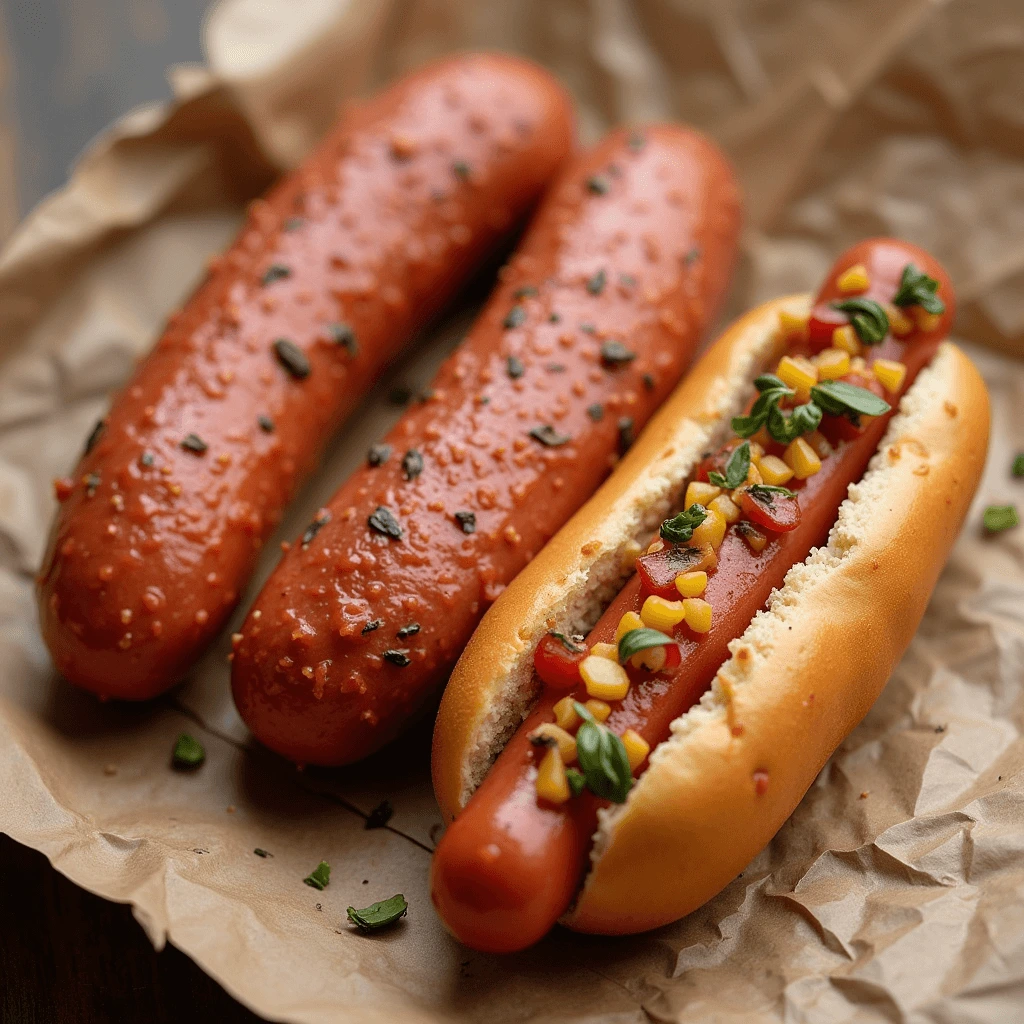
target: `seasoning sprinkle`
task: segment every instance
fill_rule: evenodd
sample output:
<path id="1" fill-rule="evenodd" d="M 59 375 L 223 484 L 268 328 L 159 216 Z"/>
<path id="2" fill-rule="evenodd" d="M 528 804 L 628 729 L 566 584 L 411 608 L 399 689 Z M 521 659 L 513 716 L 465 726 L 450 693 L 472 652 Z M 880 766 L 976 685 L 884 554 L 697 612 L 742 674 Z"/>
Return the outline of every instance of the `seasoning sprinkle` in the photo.
<path id="1" fill-rule="evenodd" d="M 89 474 L 84 478 L 84 482 L 87 496 L 93 496 L 101 483 L 101 476 L 97 473 L 94 472 Z"/>
<path id="2" fill-rule="evenodd" d="M 642 382 L 646 390 L 650 391 L 654 389 L 657 384 L 653 375 L 649 373 L 644 373 L 642 376 Z"/>
<path id="3" fill-rule="evenodd" d="M 471 534 L 475 532 L 476 528 L 476 520 L 475 513 L 471 511 L 459 510 L 452 515 L 464 534 Z"/>
<path id="4" fill-rule="evenodd" d="M 588 279 L 586 286 L 588 292 L 593 295 L 599 295 L 603 292 L 606 282 L 606 273 L 604 269 L 601 269 Z"/>
<path id="5" fill-rule="evenodd" d="M 364 827 L 368 830 L 385 827 L 393 815 L 393 810 L 392 806 L 388 800 L 384 799 L 380 804 L 373 808 L 367 817 Z"/>
<path id="6" fill-rule="evenodd" d="M 331 521 L 331 515 L 328 510 L 322 509 L 307 527 L 301 538 L 301 545 L 302 549 L 306 549 L 319 532 L 327 523 Z"/>
<path id="7" fill-rule="evenodd" d="M 517 304 L 512 307 L 503 322 L 504 329 L 516 329 L 522 326 L 525 322 L 527 314 L 524 307 Z"/>
<path id="8" fill-rule="evenodd" d="M 687 265 L 691 265 L 699 259 L 701 255 L 701 249 L 695 246 L 688 251 L 684 258 L 684 260 Z"/>
<path id="9" fill-rule="evenodd" d="M 261 848 L 254 848 L 253 853 L 257 856 L 265 859 L 266 858 L 274 856 L 266 850 Z"/>
<path id="10" fill-rule="evenodd" d="M 595 403 L 587 407 L 587 413 L 591 420 L 595 422 L 599 422 L 603 419 L 604 413 L 603 406 L 599 403 Z"/>
<path id="11" fill-rule="evenodd" d="M 94 426 L 85 443 L 84 454 L 88 455 L 95 446 L 106 427 L 106 419 L 99 419 Z"/>
<path id="12" fill-rule="evenodd" d="M 538 289 L 532 285 L 524 285 L 517 289 L 513 293 L 513 298 L 517 300 L 524 298 L 538 296 Z"/>
<path id="13" fill-rule="evenodd" d="M 367 462 L 370 467 L 377 467 L 387 462 L 392 452 L 392 447 L 384 443 L 378 443 L 370 446 L 367 455 Z"/>
<path id="14" fill-rule="evenodd" d="M 331 340 L 339 346 L 345 348 L 350 355 L 355 356 L 358 352 L 358 345 L 355 331 L 349 324 L 342 322 L 336 322 L 326 325 L 326 331 Z"/>
<path id="15" fill-rule="evenodd" d="M 610 189 L 610 183 L 607 178 L 602 175 L 593 175 L 587 179 L 586 185 L 589 192 L 593 194 L 602 195 L 607 194 Z"/>
<path id="16" fill-rule="evenodd" d="M 208 444 L 194 433 L 189 433 L 180 443 L 180 448 L 199 454 L 204 454 L 208 449 Z"/>
<path id="17" fill-rule="evenodd" d="M 636 286 L 637 280 L 635 276 L 623 273 L 619 275 L 619 283 L 624 287 L 631 288 Z"/>
<path id="18" fill-rule="evenodd" d="M 378 618 L 367 623 L 362 627 L 361 634 L 365 635 L 378 629 L 384 625 L 384 620 Z"/>
<path id="19" fill-rule="evenodd" d="M 291 268 L 286 265 L 274 263 L 270 265 L 264 273 L 261 279 L 261 284 L 265 286 L 270 284 L 275 281 L 289 277 L 291 274 Z"/>
<path id="20" fill-rule="evenodd" d="M 286 232 L 292 232 L 302 227 L 305 222 L 304 218 L 298 217 L 292 217 L 285 220 L 283 227 Z"/>
<path id="21" fill-rule="evenodd" d="M 275 425 L 272 419 L 267 414 L 261 414 L 257 416 L 257 423 L 261 430 L 267 433 L 272 433 L 275 429 Z"/>
<path id="22" fill-rule="evenodd" d="M 557 323 L 561 321 L 561 317 L 559 313 L 553 310 L 549 315 L 548 320 L 553 323 Z"/>
<path id="23" fill-rule="evenodd" d="M 399 667 L 406 667 L 411 663 L 408 654 L 408 649 L 387 649 L 382 654 L 383 659 Z"/>
<path id="24" fill-rule="evenodd" d="M 329 885 L 331 869 L 329 863 L 325 861 L 321 861 L 313 871 L 303 879 L 303 883 L 322 892 Z"/>
<path id="25" fill-rule="evenodd" d="M 557 373 L 563 373 L 566 369 L 565 365 L 560 363 L 553 362 L 546 365 L 546 369 L 550 372 Z"/>
<path id="26" fill-rule="evenodd" d="M 452 166 L 453 173 L 462 181 L 468 181 L 471 173 L 470 165 L 464 161 L 457 161 Z"/>
<path id="27" fill-rule="evenodd" d="M 634 420 L 629 417 L 624 417 L 619 419 L 617 426 L 618 434 L 618 449 L 620 454 L 624 454 L 632 445 L 634 440 Z"/>
<path id="28" fill-rule="evenodd" d="M 417 449 L 411 449 L 403 456 L 402 463 L 403 475 L 407 481 L 411 481 L 418 477 L 423 471 L 424 467 L 424 460 L 422 455 Z"/>
<path id="29" fill-rule="evenodd" d="M 621 341 L 610 339 L 602 342 L 600 353 L 602 362 L 611 365 L 621 365 L 629 363 L 636 358 L 636 353 L 628 349 Z"/>
<path id="30" fill-rule="evenodd" d="M 633 132 L 630 136 L 627 142 L 628 147 L 631 151 L 636 152 L 642 151 L 646 144 L 646 138 L 641 132 Z"/>
<path id="31" fill-rule="evenodd" d="M 393 512 L 387 506 L 378 506 L 376 510 L 369 516 L 368 521 L 370 528 L 384 535 L 397 540 L 402 538 L 403 530 Z"/>
<path id="32" fill-rule="evenodd" d="M 592 335 L 596 334 L 596 326 L 590 322 L 583 322 L 579 324 L 579 329 L 585 333 Z"/>
<path id="33" fill-rule="evenodd" d="M 286 338 L 279 338 L 273 342 L 273 350 L 279 362 L 294 379 L 301 380 L 307 378 L 311 371 L 310 364 L 306 355 L 295 343 Z"/>
<path id="34" fill-rule="evenodd" d="M 139 459 L 140 465 L 146 468 L 150 468 L 155 464 L 155 459 L 152 453 L 147 451 L 141 454 Z"/>
<path id="35" fill-rule="evenodd" d="M 421 631 L 420 623 L 414 622 L 406 625 L 397 630 L 396 634 L 398 638 L 403 639 L 409 636 L 416 635 Z"/>
<path id="36" fill-rule="evenodd" d="M 529 435 L 542 444 L 547 447 L 557 447 L 565 444 L 572 440 L 569 435 L 559 434 L 553 426 L 545 424 L 534 428 L 529 431 Z"/>
<path id="37" fill-rule="evenodd" d="M 507 370 L 509 378 L 516 379 L 522 377 L 525 372 L 525 367 L 522 361 L 517 356 L 510 355 L 507 360 Z"/>
<path id="38" fill-rule="evenodd" d="M 200 742 L 187 733 L 181 733 L 178 738 L 173 749 L 172 761 L 175 768 L 189 770 L 197 768 L 205 761 L 205 749 Z"/>

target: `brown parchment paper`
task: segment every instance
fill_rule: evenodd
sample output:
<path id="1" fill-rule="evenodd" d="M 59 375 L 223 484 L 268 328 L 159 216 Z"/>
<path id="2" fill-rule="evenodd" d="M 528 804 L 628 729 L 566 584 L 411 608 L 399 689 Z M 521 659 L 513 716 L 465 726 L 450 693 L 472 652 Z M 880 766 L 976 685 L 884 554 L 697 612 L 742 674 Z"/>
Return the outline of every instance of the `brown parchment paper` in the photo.
<path id="1" fill-rule="evenodd" d="M 1024 442 L 1024 313 L 1024 12 L 1018 0 L 400 0 L 232 1 L 213 9 L 206 31 L 208 67 L 174 69 L 175 103 L 132 112 L 94 143 L 63 190 L 40 205 L 5 247 L 0 273 L 0 830 L 39 850 L 78 885 L 130 905 L 155 945 L 173 941 L 241 1000 L 269 1018 L 292 1021 L 481 1021 L 1008 1022 L 1024 1015 L 1024 528 L 985 540 L 979 517 L 985 503 L 1024 502 L 1024 484 L 1010 477 L 1011 458 Z M 719 897 L 683 922 L 643 936 L 601 940 L 558 931 L 533 950 L 504 960 L 470 953 L 447 938 L 429 906 L 427 868 L 440 823 L 428 783 L 426 726 L 371 761 L 345 770 L 298 772 L 250 742 L 229 701 L 226 634 L 178 691 L 145 707 L 102 706 L 55 679 L 36 630 L 31 583 L 53 507 L 49 480 L 71 469 L 86 433 L 130 368 L 235 229 L 244 204 L 311 146 L 342 101 L 448 49 L 484 46 L 523 51 L 555 69 L 577 96 L 585 138 L 616 122 L 666 116 L 696 122 L 728 148 L 746 188 L 749 219 L 733 310 L 790 289 L 813 288 L 837 251 L 866 233 L 897 233 L 929 247 L 950 267 L 962 301 L 957 330 L 981 365 L 994 397 L 993 448 L 976 505 L 916 638 L 876 707 L 830 762 L 779 836 Z M 467 325 L 470 312 L 456 313 L 397 370 L 340 435 L 325 466 L 297 502 L 280 535 L 291 538 L 398 413 L 385 399 L 390 384 L 424 382 Z M 411 903 L 407 920 L 389 932 L 363 938 L 344 924 L 346 910 L 402 891 Z M 183 729 L 202 739 L 209 759 L 194 775 L 169 770 L 170 747 Z M 332 883 L 320 894 L 300 882 L 321 858 L 332 863 Z M 389 828 L 366 830 L 365 815 L 385 797 L 395 806 Z M 243 609 L 275 561 L 272 544 Z"/>

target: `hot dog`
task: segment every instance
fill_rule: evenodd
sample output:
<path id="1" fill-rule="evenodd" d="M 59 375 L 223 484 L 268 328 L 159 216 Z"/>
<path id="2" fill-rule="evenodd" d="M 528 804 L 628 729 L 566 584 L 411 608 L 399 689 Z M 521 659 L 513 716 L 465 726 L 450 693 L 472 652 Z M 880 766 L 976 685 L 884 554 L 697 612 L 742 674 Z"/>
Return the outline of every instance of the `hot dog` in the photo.
<path id="1" fill-rule="evenodd" d="M 417 327 L 437 311 L 531 206 L 574 144 L 569 98 L 548 74 L 525 60 L 481 53 L 430 65 L 348 112 L 318 150 L 253 207 L 233 246 L 212 264 L 206 281 L 179 312 L 91 436 L 73 477 L 56 482 L 59 509 L 37 584 L 43 635 L 59 671 L 74 683 L 107 698 L 148 699 L 176 682 L 225 622 L 253 568 L 258 552 L 332 432 Z"/>
<path id="2" fill-rule="evenodd" d="M 433 773 L 437 799 L 449 824 L 432 860 L 431 897 L 445 925 L 465 944 L 494 953 L 521 949 L 542 937 L 558 921 L 580 931 L 621 934 L 657 927 L 692 911 L 723 888 L 776 833 L 838 744 L 867 712 L 912 636 L 980 478 L 988 435 L 988 394 L 969 359 L 944 339 L 953 315 L 953 291 L 944 270 L 925 252 L 902 242 L 875 238 L 844 253 L 814 301 L 800 296 L 769 303 L 743 318 L 716 343 L 656 418 L 618 471 L 501 596 L 469 643 L 443 696 L 434 734 Z M 664 521 L 647 550 L 652 525 Z"/>
<path id="3" fill-rule="evenodd" d="M 424 401 L 412 407 L 322 511 L 270 577 L 241 630 L 234 653 L 233 690 L 240 713 L 259 741 L 299 763 L 340 764 L 355 761 L 386 743 L 430 700 L 490 602 L 588 496 L 678 380 L 725 290 L 739 229 L 738 193 L 726 162 L 707 140 L 679 127 L 664 125 L 614 133 L 568 167 L 551 189 L 468 338 L 440 371 Z"/>

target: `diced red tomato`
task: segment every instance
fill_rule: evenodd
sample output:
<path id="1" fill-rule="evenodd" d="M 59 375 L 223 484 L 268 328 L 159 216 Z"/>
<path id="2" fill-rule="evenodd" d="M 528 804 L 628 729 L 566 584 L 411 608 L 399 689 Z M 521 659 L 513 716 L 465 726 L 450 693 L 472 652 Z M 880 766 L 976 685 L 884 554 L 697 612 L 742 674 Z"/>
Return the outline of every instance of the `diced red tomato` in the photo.
<path id="1" fill-rule="evenodd" d="M 675 585 L 675 578 L 685 572 L 713 569 L 717 564 L 717 556 L 710 546 L 699 548 L 693 546 L 668 544 L 660 550 L 637 558 L 636 566 L 643 592 L 648 595 L 652 594 L 678 601 L 679 595 Z"/>
<path id="2" fill-rule="evenodd" d="M 572 690 L 581 683 L 579 665 L 588 655 L 589 651 L 585 644 L 575 642 L 569 637 L 549 632 L 539 643 L 534 656 L 534 666 L 539 677 L 548 686 L 557 690 Z"/>
<path id="3" fill-rule="evenodd" d="M 832 346 L 832 339 L 834 330 L 850 322 L 848 315 L 840 310 L 833 309 L 829 302 L 816 304 L 811 313 L 808 324 L 808 344 L 811 351 L 816 352 Z"/>
<path id="4" fill-rule="evenodd" d="M 744 489 L 740 497 L 740 506 L 742 511 L 752 523 L 772 532 L 787 532 L 796 528 L 800 521 L 801 516 L 798 498 L 758 487 Z"/>

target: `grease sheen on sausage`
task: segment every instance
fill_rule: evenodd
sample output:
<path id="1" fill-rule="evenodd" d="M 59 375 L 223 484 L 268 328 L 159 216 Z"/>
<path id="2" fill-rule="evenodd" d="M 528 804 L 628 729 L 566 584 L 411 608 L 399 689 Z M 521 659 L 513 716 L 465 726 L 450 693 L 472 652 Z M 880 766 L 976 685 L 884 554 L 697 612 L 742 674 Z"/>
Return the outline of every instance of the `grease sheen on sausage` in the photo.
<path id="1" fill-rule="evenodd" d="M 433 902 L 448 929 L 465 944 L 486 952 L 509 952 L 527 947 L 548 932 L 571 905 L 584 875 L 602 801 L 588 792 L 558 807 L 540 802 L 535 794 L 536 756 L 528 735 L 542 723 L 554 721 L 553 704 L 566 693 L 546 690 L 499 756 L 486 778 L 443 836 L 432 862 L 431 891 Z M 889 396 L 894 411 L 875 419 L 854 437 L 836 419 L 822 430 L 839 429 L 835 452 L 823 461 L 821 472 L 793 485 L 800 490 L 802 517 L 796 530 L 775 534 L 762 552 L 755 555 L 735 531 L 728 532 L 703 595 L 715 608 L 711 630 L 699 636 L 682 629 L 675 636 L 681 647 L 681 662 L 670 672 L 655 675 L 629 670 L 634 682 L 625 700 L 616 702 L 606 724 L 617 735 L 634 728 L 652 748 L 668 738 L 671 723 L 700 699 L 727 656 L 730 641 L 740 636 L 774 589 L 780 588 L 789 569 L 825 540 L 851 483 L 861 478 L 898 404 L 898 396 Z M 908 369 L 900 396 L 934 355 L 954 316 L 952 286 L 941 265 L 917 246 L 886 239 L 873 239 L 848 249 L 830 271 L 814 306 L 814 315 L 842 323 L 828 303 L 841 296 L 834 282 L 845 269 L 860 263 L 866 267 L 872 284 L 862 296 L 887 303 L 896 292 L 904 265 L 911 262 L 937 280 L 947 308 L 933 328 L 898 339 L 889 336 L 870 355 L 903 361 Z M 639 610 L 644 600 L 635 574 L 611 603 L 587 638 L 587 644 L 613 641 L 622 613 Z"/>
<path id="2" fill-rule="evenodd" d="M 409 410 L 386 438 L 387 461 L 358 470 L 323 509 L 314 538 L 294 545 L 265 586 L 243 627 L 233 666 L 233 692 L 242 717 L 262 743 L 299 762 L 342 764 L 357 760 L 391 740 L 442 682 L 489 603 L 596 488 L 633 432 L 639 430 L 679 379 L 724 292 L 736 245 L 740 214 L 736 186 L 724 159 L 707 140 L 679 127 L 665 125 L 614 133 L 568 168 L 546 198 L 500 284 L 463 345 L 440 370 L 427 401 Z M 380 532 L 390 515 L 399 538 Z"/>
<path id="3" fill-rule="evenodd" d="M 71 681 L 104 697 L 146 699 L 173 685 L 224 623 L 286 504 L 315 463 L 323 444 L 414 330 L 441 307 L 535 200 L 574 144 L 569 98 L 548 74 L 525 60 L 480 53 L 435 63 L 347 112 L 335 130 L 302 165 L 253 206 L 232 248 L 214 262 L 205 282 L 176 316 L 116 401 L 71 479 L 57 482 L 59 509 L 38 583 L 43 636 L 60 671 Z"/>

